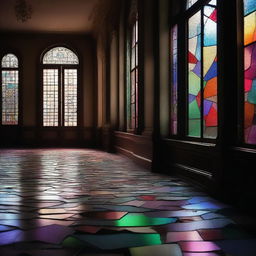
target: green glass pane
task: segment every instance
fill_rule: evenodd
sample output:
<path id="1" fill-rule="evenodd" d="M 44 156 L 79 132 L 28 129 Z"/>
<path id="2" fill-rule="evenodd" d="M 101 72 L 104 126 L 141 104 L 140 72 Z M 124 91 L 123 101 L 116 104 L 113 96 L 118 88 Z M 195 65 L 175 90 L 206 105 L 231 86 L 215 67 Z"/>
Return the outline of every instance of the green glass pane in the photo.
<path id="1" fill-rule="evenodd" d="M 251 90 L 248 92 L 248 102 L 254 104 L 256 104 L 256 80 L 254 80 L 252 84 Z"/>
<path id="2" fill-rule="evenodd" d="M 189 120 L 189 133 L 188 135 L 192 137 L 200 137 L 200 133 L 201 131 L 200 127 L 201 123 L 200 120 Z"/>
<path id="3" fill-rule="evenodd" d="M 196 100 L 192 101 L 189 105 L 189 119 L 198 119 L 196 118 L 200 119 L 201 115 L 200 110 L 200 108 L 199 108 Z"/>
<path id="4" fill-rule="evenodd" d="M 189 94 L 191 94 L 197 96 L 200 90 L 200 77 L 199 77 L 193 72 L 189 72 Z"/>

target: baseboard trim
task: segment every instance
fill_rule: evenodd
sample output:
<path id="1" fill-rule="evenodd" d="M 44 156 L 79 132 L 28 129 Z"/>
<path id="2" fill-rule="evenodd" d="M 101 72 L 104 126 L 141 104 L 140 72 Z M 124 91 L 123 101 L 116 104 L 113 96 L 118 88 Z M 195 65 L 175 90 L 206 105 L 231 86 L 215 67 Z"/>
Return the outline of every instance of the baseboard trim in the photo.
<path id="1" fill-rule="evenodd" d="M 115 147 L 117 151 L 118 152 L 127 156 L 131 158 L 136 162 L 143 165 L 143 166 L 148 168 L 151 167 L 152 162 L 153 161 L 145 157 L 143 157 L 131 151 L 118 146 L 115 146 Z"/>
<path id="2" fill-rule="evenodd" d="M 181 164 L 174 164 L 175 167 L 178 168 L 182 169 L 186 171 L 188 171 L 192 173 L 197 175 L 204 176 L 206 178 L 211 180 L 213 177 L 212 173 L 196 168 L 188 166 Z"/>

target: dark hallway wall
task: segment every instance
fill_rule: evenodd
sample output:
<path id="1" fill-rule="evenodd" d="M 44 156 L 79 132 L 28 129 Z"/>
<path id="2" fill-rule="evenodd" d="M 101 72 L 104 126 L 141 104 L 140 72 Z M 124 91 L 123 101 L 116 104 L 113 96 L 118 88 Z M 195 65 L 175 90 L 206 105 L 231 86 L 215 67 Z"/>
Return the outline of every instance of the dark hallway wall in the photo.
<path id="1" fill-rule="evenodd" d="M 94 41 L 91 36 L 70 34 L 54 34 L 6 33 L 2 33 L 0 37 L 0 52 L 1 56 L 9 52 L 14 52 L 19 56 L 20 76 L 20 94 L 21 106 L 20 111 L 21 121 L 19 127 L 11 127 L 11 133 L 9 127 L 1 126 L 1 138 L 2 144 L 8 145 L 12 140 L 16 140 L 16 144 L 22 144 L 35 145 L 49 144 L 57 145 L 63 142 L 72 143 L 88 144 L 93 144 L 94 128 L 97 114 L 95 100 L 95 66 L 96 64 L 95 57 Z M 81 101 L 80 112 L 81 127 L 77 128 L 42 128 L 40 124 L 39 112 L 40 106 L 40 91 L 41 83 L 40 78 L 41 74 L 40 69 L 40 59 L 42 54 L 45 50 L 57 45 L 70 47 L 79 56 L 80 66 L 79 72 L 80 76 L 81 95 L 78 95 Z M 16 135 L 12 134 L 16 131 Z"/>

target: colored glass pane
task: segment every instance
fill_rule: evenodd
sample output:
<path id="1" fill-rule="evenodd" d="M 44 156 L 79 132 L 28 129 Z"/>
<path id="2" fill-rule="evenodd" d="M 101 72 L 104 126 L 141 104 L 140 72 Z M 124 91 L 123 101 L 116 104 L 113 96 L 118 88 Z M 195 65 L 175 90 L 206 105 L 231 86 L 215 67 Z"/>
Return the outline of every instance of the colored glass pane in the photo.
<path id="1" fill-rule="evenodd" d="M 254 12 L 244 17 L 244 44 L 247 45 L 253 42 L 255 42 L 256 38 L 256 12 Z"/>
<path id="2" fill-rule="evenodd" d="M 77 69 L 65 69 L 64 72 L 64 125 L 67 126 L 76 126 L 77 124 Z"/>
<path id="3" fill-rule="evenodd" d="M 186 8 L 188 9 L 198 1 L 199 0 L 188 0 L 187 3 Z"/>
<path id="4" fill-rule="evenodd" d="M 200 100 L 198 102 L 198 96 L 200 99 L 201 92 L 200 93 L 201 65 L 201 11 L 199 11 L 189 19 L 188 26 L 189 31 L 188 52 L 188 135 L 194 137 L 199 137 L 201 132 L 201 127 L 200 122 L 201 124 L 200 105 Z"/>
<path id="5" fill-rule="evenodd" d="M 178 63 L 177 62 L 177 36 L 178 28 L 176 24 L 172 29 L 171 34 L 172 38 L 171 39 L 172 44 L 171 51 L 171 71 L 172 75 L 171 92 L 171 134 L 177 134 L 177 104 L 178 92 L 178 88 L 177 67 Z"/>
<path id="6" fill-rule="evenodd" d="M 252 144 L 256 144 L 256 35 L 255 31 L 256 27 L 256 1 L 252 0 L 244 0 L 244 61 L 244 139 L 245 143 Z"/>
<path id="7" fill-rule="evenodd" d="M 1 64 L 2 68 L 18 68 L 18 60 L 16 56 L 12 54 L 8 54 L 6 55 L 2 58 L 2 62 Z"/>
<path id="8" fill-rule="evenodd" d="M 249 14 L 250 13 L 254 12 L 256 9 L 256 1 L 254 0 L 244 0 L 244 14 L 245 16 Z"/>
<path id="9" fill-rule="evenodd" d="M 18 123 L 18 74 L 18 70 L 2 70 L 2 124 L 5 125 L 17 125 Z"/>
<path id="10" fill-rule="evenodd" d="M 57 47 L 53 48 L 46 53 L 45 54 L 43 58 L 43 64 L 79 64 L 79 62 L 78 58 L 76 54 L 70 50 L 64 47 Z"/>
<path id="11" fill-rule="evenodd" d="M 204 100 L 203 109 L 204 122 L 203 127 L 203 138 L 217 138 L 217 118 L 218 120 L 217 113 L 217 21 L 216 8 L 209 6 L 204 6 L 204 28 L 203 51 L 203 75 L 204 93 L 203 102 Z"/>
<path id="12" fill-rule="evenodd" d="M 58 90 L 59 86 L 58 75 L 58 69 L 44 69 L 43 72 L 43 125 L 46 126 L 58 126 L 58 111 L 59 105 L 58 107 L 59 102 L 58 97 Z"/>

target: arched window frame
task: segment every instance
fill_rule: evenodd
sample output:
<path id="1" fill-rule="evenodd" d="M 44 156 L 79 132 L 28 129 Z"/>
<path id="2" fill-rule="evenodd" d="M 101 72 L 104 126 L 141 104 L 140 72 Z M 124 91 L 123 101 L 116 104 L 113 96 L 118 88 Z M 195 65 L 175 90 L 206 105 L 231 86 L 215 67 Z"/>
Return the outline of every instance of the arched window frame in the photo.
<path id="1" fill-rule="evenodd" d="M 0 122 L 0 126 L 16 126 L 20 125 L 20 118 L 21 120 L 20 113 L 20 106 L 21 102 L 20 95 L 20 58 L 18 54 L 16 52 L 12 51 L 7 51 L 2 55 L 0 56 L 1 64 L 1 71 L 0 80 L 1 84 L 0 95 L 0 115 L 1 113 Z M 8 72 L 16 72 L 15 81 L 17 84 L 17 89 L 16 87 L 17 93 L 17 97 L 15 107 L 16 108 L 13 114 L 16 115 L 16 119 L 12 121 L 4 121 L 3 114 L 4 116 L 3 109 L 3 103 L 4 99 L 3 92 L 3 82 L 4 84 L 3 73 L 7 71 Z M 17 60 L 17 66 L 15 67 L 3 67 L 3 59 L 8 55 L 13 55 Z M 8 116 L 8 110 L 6 113 L 7 113 Z"/>
<path id="2" fill-rule="evenodd" d="M 41 78 L 40 79 L 41 83 L 40 90 L 40 117 L 39 122 L 40 120 L 40 126 L 46 128 L 58 128 L 62 127 L 69 128 L 73 128 L 81 126 L 82 120 L 81 115 L 82 117 L 82 95 L 81 80 L 80 76 L 81 72 L 81 61 L 79 55 L 75 50 L 70 47 L 66 45 L 58 44 L 48 48 L 41 54 L 40 61 Z M 57 96 L 56 98 L 58 103 L 56 108 L 58 113 L 58 120 L 53 124 L 55 125 L 50 124 L 46 124 L 46 121 L 44 119 L 44 70 L 56 70 L 53 72 L 51 72 L 54 77 L 55 81 L 58 82 L 58 90 L 56 94 Z M 65 89 L 65 71 L 69 70 L 76 70 L 76 82 L 77 80 L 76 87 L 76 124 L 72 125 L 65 124 L 65 113 L 68 111 L 65 111 L 65 103 L 64 105 L 65 97 L 64 93 Z M 55 48 L 59 48 L 65 48 L 71 52 L 76 56 L 78 62 L 77 64 L 71 63 L 66 64 L 64 63 L 59 64 L 57 63 L 50 63 L 48 64 L 44 63 L 44 59 L 45 55 Z"/>
<path id="3" fill-rule="evenodd" d="M 194 16 L 197 12 L 201 11 L 202 12 L 200 20 L 203 25 L 203 12 L 204 6 L 208 4 L 211 0 L 198 0 L 189 8 L 187 8 L 187 1 L 183 1 L 183 10 L 176 16 L 172 17 L 170 27 L 170 54 L 173 46 L 172 37 L 172 30 L 175 25 L 177 25 L 178 31 L 178 40 L 177 45 L 178 57 L 177 70 L 178 68 L 177 80 L 177 84 L 178 88 L 176 97 L 178 106 L 177 113 L 177 119 L 178 121 L 176 129 L 177 129 L 176 134 L 172 127 L 173 118 L 172 116 L 173 100 L 172 98 L 173 94 L 172 90 L 173 84 L 173 77 L 172 70 L 173 66 L 172 55 L 170 61 L 170 117 L 170 137 L 177 137 L 182 139 L 195 141 L 202 142 L 214 142 L 218 136 L 211 138 L 203 135 L 204 127 L 204 115 L 203 110 L 200 106 L 200 134 L 197 136 L 191 136 L 189 132 L 189 106 L 188 102 L 189 96 L 189 63 L 188 59 L 189 47 L 189 19 Z M 200 79 L 200 94 L 203 94 L 204 90 L 203 83 L 203 76 Z M 201 44 L 201 53 L 203 50 L 203 44 Z M 218 122 L 218 109 L 216 112 Z M 218 37 L 216 40 L 216 46 L 218 43 Z M 216 132 L 218 132 L 218 126 L 216 126 Z M 203 27 L 201 24 L 201 30 Z M 215 97 L 218 98 L 218 95 Z M 216 9 L 218 8 L 216 5 Z"/>

